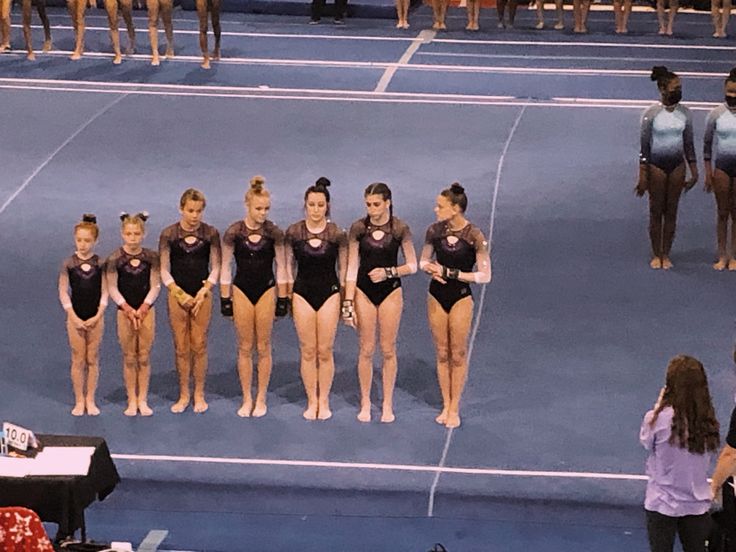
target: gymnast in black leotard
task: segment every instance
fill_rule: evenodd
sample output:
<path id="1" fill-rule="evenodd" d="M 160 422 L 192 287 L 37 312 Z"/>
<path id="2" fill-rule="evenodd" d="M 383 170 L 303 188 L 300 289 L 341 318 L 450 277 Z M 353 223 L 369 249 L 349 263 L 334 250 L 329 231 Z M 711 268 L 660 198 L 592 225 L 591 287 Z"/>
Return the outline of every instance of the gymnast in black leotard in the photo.
<path id="1" fill-rule="evenodd" d="M 367 215 L 351 225 L 348 241 L 348 267 L 345 294 L 342 310 L 344 322 L 357 327 L 360 340 L 358 370 L 361 392 L 361 403 L 358 420 L 368 422 L 371 418 L 371 406 L 370 393 L 372 384 L 373 362 L 377 329 L 382 356 L 383 403 L 381 421 L 385 423 L 394 421 L 393 395 L 397 371 L 396 341 L 403 305 L 403 297 L 400 278 L 416 272 L 417 262 L 410 229 L 404 222 L 392 215 L 392 192 L 385 183 L 376 183 L 368 186 L 364 193 Z M 399 249 L 403 252 L 404 264 L 398 265 Z"/>
<path id="2" fill-rule="evenodd" d="M 480 230 L 466 219 L 467 197 L 462 186 L 454 182 L 450 188 L 443 190 L 437 198 L 435 209 L 438 221 L 428 228 L 419 267 L 432 277 L 428 298 L 428 318 L 436 349 L 438 378 L 444 407 L 435 420 L 449 428 L 460 426 L 459 404 L 467 376 L 467 345 L 473 313 L 473 301 L 469 283 L 487 284 L 491 278 L 491 264 L 488 243 Z"/>
<path id="3" fill-rule="evenodd" d="M 328 220 L 330 203 L 329 180 L 322 177 L 305 192 L 305 219 L 290 226 L 286 233 L 286 267 L 294 319 L 300 346 L 301 358 L 300 367 L 307 398 L 307 408 L 303 414 L 306 419 L 329 419 L 332 414 L 329 405 L 329 394 L 334 376 L 333 346 L 340 313 L 340 288 L 345 279 L 347 260 L 347 241 L 345 233 Z M 339 277 L 335 270 L 336 262 L 339 268 Z"/>
<path id="4" fill-rule="evenodd" d="M 272 366 L 271 338 L 274 318 L 274 306 L 277 305 L 276 315 L 286 315 L 288 301 L 286 297 L 287 289 L 284 252 L 284 233 L 267 218 L 270 208 L 270 193 L 265 187 L 265 180 L 260 176 L 254 176 L 245 195 L 245 217 L 229 226 L 224 235 L 222 246 L 222 266 L 220 275 L 221 293 L 221 311 L 224 316 L 233 317 L 238 343 L 238 370 L 244 401 L 237 412 L 240 417 L 261 417 L 267 413 L 266 397 Z M 257 393 L 254 407 L 252 396 L 253 358 L 254 348 L 257 352 Z M 233 280 L 231 265 L 234 259 L 236 272 Z"/>
<path id="5" fill-rule="evenodd" d="M 675 234 L 678 205 L 682 192 L 691 189 L 699 178 L 694 147 L 692 117 L 688 108 L 680 104 L 682 89 L 679 77 L 662 66 L 654 66 L 651 77 L 657 84 L 662 100 L 646 110 L 641 119 L 639 180 L 635 189 L 637 195 L 642 196 L 648 192 L 650 213 L 649 232 L 652 251 L 651 269 L 668 269 L 673 266 L 669 256 Z M 686 161 L 692 177 L 686 180 Z"/>
<path id="6" fill-rule="evenodd" d="M 95 395 L 99 374 L 99 348 L 104 330 L 104 311 L 107 305 L 108 296 L 104 276 L 104 264 L 93 251 L 99 234 L 95 216 L 86 214 L 74 229 L 75 253 L 64 261 L 59 272 L 58 289 L 60 301 L 67 314 L 66 324 L 71 352 L 71 377 L 75 399 L 75 405 L 71 412 L 75 416 L 82 416 L 86 410 L 87 414 L 95 416 L 100 413 L 95 401 Z"/>

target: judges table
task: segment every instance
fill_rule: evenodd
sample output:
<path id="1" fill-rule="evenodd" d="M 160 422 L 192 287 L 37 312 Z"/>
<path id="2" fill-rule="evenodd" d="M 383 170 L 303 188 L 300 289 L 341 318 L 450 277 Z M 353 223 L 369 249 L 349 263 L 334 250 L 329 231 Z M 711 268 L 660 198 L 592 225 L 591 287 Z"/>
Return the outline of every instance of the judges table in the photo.
<path id="1" fill-rule="evenodd" d="M 44 447 L 89 447 L 93 449 L 88 471 L 86 475 L 30 475 L 23 477 L 12 477 L 0 476 L 0 506 L 23 506 L 35 511 L 43 521 L 57 523 L 60 535 L 71 535 L 78 529 L 82 529 L 82 536 L 85 541 L 84 509 L 97 499 L 102 500 L 112 492 L 120 479 L 104 439 L 97 437 L 46 435 L 35 435 Z"/>

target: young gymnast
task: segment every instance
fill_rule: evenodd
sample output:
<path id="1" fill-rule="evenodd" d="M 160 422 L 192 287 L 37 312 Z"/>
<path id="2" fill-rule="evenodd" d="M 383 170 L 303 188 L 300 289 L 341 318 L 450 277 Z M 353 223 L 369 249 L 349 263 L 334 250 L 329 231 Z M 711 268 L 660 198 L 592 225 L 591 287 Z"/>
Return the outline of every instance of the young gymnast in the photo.
<path id="1" fill-rule="evenodd" d="M 682 87 L 679 77 L 662 66 L 654 66 L 650 79 L 656 81 L 662 100 L 649 108 L 642 114 L 640 137 L 641 147 L 640 152 L 639 179 L 635 191 L 639 197 L 648 192 L 650 217 L 649 230 L 652 252 L 651 269 L 669 269 L 673 266 L 669 256 L 675 234 L 678 205 L 682 191 L 691 189 L 698 180 L 698 172 L 694 147 L 692 117 L 689 109 L 681 105 Z M 689 166 L 691 177 L 686 180 L 685 160 Z"/>
<path id="2" fill-rule="evenodd" d="M 90 7 L 94 7 L 96 0 L 67 0 L 67 6 L 72 22 L 75 39 L 75 47 L 70 59 L 75 60 L 80 60 L 84 52 L 85 18 L 86 10 L 89 2 Z"/>
<path id="3" fill-rule="evenodd" d="M 44 34 L 45 38 L 42 51 L 47 52 L 51 49 L 51 40 L 50 25 L 46 10 L 45 0 L 22 0 L 22 23 L 24 39 L 26 47 L 28 60 L 35 60 L 35 54 L 33 49 L 31 27 L 32 7 L 35 5 L 44 30 Z M 0 0 L 0 53 L 10 49 L 11 17 L 12 0 Z"/>
<path id="4" fill-rule="evenodd" d="M 300 370 L 307 397 L 307 407 L 303 414 L 304 418 L 310 420 L 328 420 L 332 415 L 329 402 L 329 395 L 335 373 L 333 347 L 340 314 L 340 288 L 345 279 L 347 259 L 347 239 L 345 233 L 328 219 L 330 207 L 329 179 L 322 177 L 306 190 L 304 198 L 305 219 L 291 225 L 286 231 L 286 267 L 292 301 L 293 316 L 299 341 L 301 358 Z M 336 263 L 339 268 L 339 277 L 336 271 Z"/>
<path id="5" fill-rule="evenodd" d="M 433 14 L 433 22 L 432 29 L 437 30 L 446 30 L 446 15 L 449 4 L 449 0 L 432 0 L 431 2 Z"/>
<path id="6" fill-rule="evenodd" d="M 714 29 L 713 38 L 727 38 L 727 27 L 730 15 L 732 4 L 732 0 L 711 0 L 711 12 Z"/>
<path id="7" fill-rule="evenodd" d="M 717 208 L 717 231 L 718 259 L 713 268 L 720 271 L 725 269 L 736 270 L 736 200 L 734 186 L 734 178 L 736 178 L 736 68 L 733 68 L 725 82 L 725 101 L 710 112 L 706 120 L 704 142 L 705 190 L 715 194 Z M 731 223 L 731 248 L 727 248 L 729 219 Z"/>
<path id="8" fill-rule="evenodd" d="M 123 414 L 134 417 L 139 411 L 142 416 L 150 416 L 154 413 L 148 404 L 148 393 L 151 369 L 150 362 L 150 354 L 155 334 L 155 310 L 153 306 L 160 291 L 159 253 L 141 246 L 145 235 L 145 223 L 148 217 L 146 213 L 130 214 L 124 212 L 121 216 L 121 234 L 123 245 L 111 254 L 106 263 L 107 283 L 110 297 L 118 307 L 117 314 L 117 333 L 123 356 L 123 377 L 127 395 L 127 407 Z"/>
<path id="9" fill-rule="evenodd" d="M 555 8 L 557 16 L 557 23 L 554 25 L 554 29 L 559 30 L 563 30 L 565 26 L 564 17 L 564 9 L 563 0 L 555 0 Z M 536 4 L 537 18 L 537 22 L 535 27 L 538 31 L 545 27 L 544 16 L 544 0 L 537 0 Z"/>
<path id="10" fill-rule="evenodd" d="M 438 220 L 428 228 L 419 267 L 432 278 L 429 288 L 428 303 L 428 319 L 436 350 L 437 372 L 443 403 L 442 411 L 436 418 L 436 422 L 452 429 L 460 425 L 459 405 L 467 377 L 467 346 L 473 315 L 473 301 L 469 282 L 484 284 L 491 281 L 491 262 L 488 244 L 481 230 L 467 220 L 465 216 L 468 201 L 463 187 L 457 181 L 437 196 L 434 210 Z"/>
<path id="11" fill-rule="evenodd" d="M 215 39 L 215 45 L 211 58 L 218 61 L 220 57 L 221 29 L 220 24 L 220 0 L 195 0 L 196 7 L 199 23 L 199 43 L 203 58 L 201 67 L 205 69 L 210 69 L 210 54 L 208 48 L 208 41 L 207 37 L 208 25 L 208 15 L 211 16 L 213 32 Z"/>
<path id="12" fill-rule="evenodd" d="M 183 193 L 179 201 L 180 220 L 162 231 L 159 242 L 159 250 L 162 282 L 168 289 L 168 308 L 176 358 L 176 365 L 179 378 L 179 399 L 171 408 L 172 413 L 181 413 L 189 406 L 191 397 L 190 378 L 194 379 L 194 413 L 203 413 L 209 408 L 205 398 L 205 382 L 207 370 L 207 339 L 212 307 L 211 289 L 218 283 L 221 263 L 221 254 L 219 234 L 215 228 L 203 222 L 202 218 L 206 203 L 205 196 L 201 191 L 191 188 Z"/>
<path id="13" fill-rule="evenodd" d="M 658 35 L 673 36 L 673 27 L 679 6 L 679 0 L 656 0 L 656 8 L 659 27 L 658 31 Z"/>
<path id="14" fill-rule="evenodd" d="M 410 25 L 408 19 L 410 4 L 410 0 L 395 0 L 397 15 L 398 22 L 396 24 L 396 28 L 401 29 L 409 29 Z"/>
<path id="15" fill-rule="evenodd" d="M 615 34 L 624 34 L 628 33 L 628 22 L 632 8 L 632 0 L 613 0 L 613 7 L 615 18 Z"/>
<path id="16" fill-rule="evenodd" d="M 382 423 L 394 422 L 393 396 L 397 372 L 396 342 L 403 306 L 401 277 L 416 273 L 417 261 L 409 226 L 394 216 L 391 189 L 384 182 L 368 185 L 364 193 L 367 215 L 353 223 L 350 229 L 348 243 L 348 269 L 342 311 L 345 322 L 357 327 L 360 343 L 358 370 L 361 393 L 361 402 L 358 420 L 365 423 L 371 421 L 371 401 L 370 396 L 373 372 L 373 359 L 377 334 L 383 360 L 382 374 L 383 390 Z M 402 252 L 404 263 L 398 264 L 398 251 Z"/>
<path id="17" fill-rule="evenodd" d="M 271 338 L 274 316 L 286 316 L 288 308 L 287 289 L 283 232 L 267 218 L 270 208 L 270 193 L 265 187 L 265 179 L 260 176 L 254 176 L 245 195 L 245 217 L 229 226 L 222 239 L 222 265 L 220 277 L 221 291 L 221 314 L 233 318 L 238 344 L 238 370 L 243 396 L 242 405 L 237 412 L 240 417 L 261 417 L 267 413 L 267 392 L 272 366 Z M 257 353 L 257 388 L 255 406 L 252 398 L 253 356 L 254 349 Z M 234 261 L 237 268 L 233 279 L 231 265 Z"/>
<path id="18" fill-rule="evenodd" d="M 108 295 L 105 283 L 103 264 L 93 250 L 98 238 L 99 232 L 95 215 L 85 214 L 80 222 L 75 225 L 74 230 L 75 252 L 62 263 L 59 275 L 58 287 L 60 302 L 67 314 L 66 324 L 71 353 L 71 377 L 75 401 L 75 405 L 71 412 L 75 416 L 81 416 L 85 413 L 94 416 L 99 415 L 100 411 L 95 402 L 95 396 L 99 374 L 99 349 L 104 330 L 104 311 L 106 307 Z"/>
<path id="19" fill-rule="evenodd" d="M 132 19 L 132 0 L 104 0 L 104 3 L 108 18 L 110 36 L 114 54 L 113 64 L 120 64 L 122 60 L 118 27 L 118 9 L 119 7 L 126 25 L 128 36 L 128 46 L 126 50 L 126 55 L 132 55 L 135 51 L 135 31 Z"/>
<path id="20" fill-rule="evenodd" d="M 159 18 L 162 19 L 164 27 L 167 44 L 165 55 L 166 59 L 171 59 L 174 57 L 173 26 L 172 22 L 173 0 L 147 0 L 149 36 L 152 54 L 151 65 L 156 66 L 160 66 L 160 56 L 158 48 L 158 24 Z"/>

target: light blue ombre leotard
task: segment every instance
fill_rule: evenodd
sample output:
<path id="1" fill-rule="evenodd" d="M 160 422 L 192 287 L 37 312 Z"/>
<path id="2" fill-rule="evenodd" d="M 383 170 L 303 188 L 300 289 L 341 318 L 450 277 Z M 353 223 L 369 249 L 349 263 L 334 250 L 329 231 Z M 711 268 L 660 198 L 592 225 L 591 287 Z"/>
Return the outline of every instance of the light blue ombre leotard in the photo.
<path id="1" fill-rule="evenodd" d="M 695 162 L 696 158 L 694 147 L 692 117 L 689 109 L 679 103 L 672 111 L 667 110 L 663 104 L 658 103 L 645 110 L 641 120 L 641 139 L 640 162 L 652 164 L 669 174 L 683 162 L 683 157 L 689 162 Z"/>
<path id="2" fill-rule="evenodd" d="M 715 166 L 732 178 L 736 177 L 736 114 L 732 113 L 724 103 L 711 111 L 706 120 L 704 143 L 704 159 L 707 163 L 715 156 Z M 713 146 L 715 137 L 715 149 Z"/>

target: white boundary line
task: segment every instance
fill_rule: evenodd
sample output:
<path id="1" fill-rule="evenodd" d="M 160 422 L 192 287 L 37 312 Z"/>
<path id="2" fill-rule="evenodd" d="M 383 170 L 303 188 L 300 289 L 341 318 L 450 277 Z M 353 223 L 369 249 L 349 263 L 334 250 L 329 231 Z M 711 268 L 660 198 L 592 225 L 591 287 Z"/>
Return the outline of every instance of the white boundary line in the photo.
<path id="1" fill-rule="evenodd" d="M 374 92 L 381 93 L 386 91 L 392 79 L 399 67 L 403 67 L 408 65 L 412 57 L 422 45 L 431 42 L 436 35 L 436 31 L 432 30 L 422 30 L 415 38 L 402 55 L 396 64 L 387 68 L 379 80 Z"/>
<path id="2" fill-rule="evenodd" d="M 120 96 L 95 113 L 92 117 L 80 126 L 37 167 L 23 182 L 20 186 L 0 207 L 0 216 L 14 200 L 49 163 L 53 160 L 55 156 L 71 142 L 84 130 L 99 117 L 128 95 L 123 92 Z"/>
<path id="3" fill-rule="evenodd" d="M 417 55 L 431 57 L 466 58 L 486 59 L 537 60 L 572 61 L 622 61 L 627 62 L 638 61 L 649 64 L 660 62 L 670 64 L 679 63 L 683 64 L 687 63 L 700 64 L 733 64 L 732 60 L 720 59 L 722 60 L 704 59 L 699 59 L 654 58 L 650 57 L 645 59 L 628 57 L 613 57 L 609 56 L 604 58 L 597 56 L 549 55 L 497 54 L 469 53 L 446 52 L 418 52 Z"/>
<path id="4" fill-rule="evenodd" d="M 159 547 L 169 534 L 169 530 L 150 530 L 137 549 L 137 552 L 156 552 Z"/>
<path id="5" fill-rule="evenodd" d="M 217 457 L 158 455 L 126 454 L 115 453 L 110 456 L 116 460 L 212 464 L 235 465 L 268 466 L 366 470 L 429 473 L 442 473 L 466 475 L 476 475 L 578 479 L 639 481 L 646 481 L 648 476 L 635 474 L 582 472 L 543 471 L 484 468 L 453 467 L 425 465 L 316 461 Z"/>
<path id="6" fill-rule="evenodd" d="M 492 241 L 495 223 L 495 218 L 498 193 L 500 186 L 502 170 L 504 161 L 514 135 L 526 110 L 526 106 L 523 106 L 519 112 L 510 130 L 501 152 L 497 165 L 496 174 L 492 197 L 489 226 L 488 234 L 486 238 L 488 243 L 489 251 L 492 247 Z M 481 293 L 476 310 L 476 314 L 469 342 L 467 359 L 469 367 L 474 348 L 474 344 L 480 324 L 488 284 L 484 284 L 481 289 Z M 428 505 L 428 517 L 433 517 L 435 496 L 441 473 L 437 472 L 430 491 L 430 495 Z M 454 428 L 450 428 L 448 432 L 445 445 L 440 463 L 440 467 L 444 466 Z"/>

